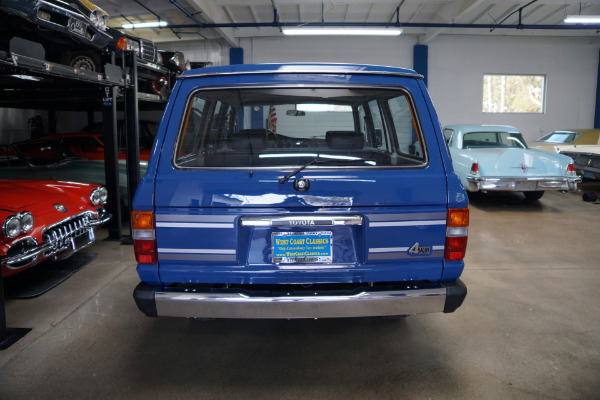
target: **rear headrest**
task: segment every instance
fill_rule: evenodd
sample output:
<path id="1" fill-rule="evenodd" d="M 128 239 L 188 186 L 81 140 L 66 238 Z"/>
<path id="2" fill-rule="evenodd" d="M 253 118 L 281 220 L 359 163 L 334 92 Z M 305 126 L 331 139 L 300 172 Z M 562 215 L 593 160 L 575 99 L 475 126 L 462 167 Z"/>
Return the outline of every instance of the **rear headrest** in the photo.
<path id="1" fill-rule="evenodd" d="M 230 139 L 230 146 L 233 150 L 240 151 L 258 152 L 265 149 L 267 146 L 267 129 L 244 129 L 235 133 Z"/>
<path id="2" fill-rule="evenodd" d="M 363 149 L 364 145 L 364 137 L 362 133 L 354 131 L 326 131 L 326 142 L 329 149 L 350 149 L 354 150 L 359 149 Z"/>

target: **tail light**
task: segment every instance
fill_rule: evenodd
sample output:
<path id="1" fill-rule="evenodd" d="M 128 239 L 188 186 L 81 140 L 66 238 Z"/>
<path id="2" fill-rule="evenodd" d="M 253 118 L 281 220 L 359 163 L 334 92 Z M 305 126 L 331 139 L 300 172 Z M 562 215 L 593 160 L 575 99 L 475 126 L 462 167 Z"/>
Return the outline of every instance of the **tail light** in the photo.
<path id="1" fill-rule="evenodd" d="M 459 209 L 449 209 L 447 216 L 447 227 L 444 257 L 445 261 L 459 261 L 464 258 L 466 251 L 468 234 L 469 218 L 469 208 L 461 208 Z"/>
<path id="2" fill-rule="evenodd" d="M 138 263 L 151 264 L 157 264 L 157 253 L 155 231 L 155 224 L 154 213 L 150 211 L 132 211 L 132 236 L 134 247 L 135 256 Z"/>
<path id="3" fill-rule="evenodd" d="M 574 164 L 575 163 L 570 163 L 567 167 L 567 169 L 566 174 L 568 175 L 575 176 L 576 174 L 576 170 Z"/>
<path id="4" fill-rule="evenodd" d="M 479 166 L 477 162 L 473 163 L 471 169 L 470 174 L 473 175 L 479 175 Z"/>

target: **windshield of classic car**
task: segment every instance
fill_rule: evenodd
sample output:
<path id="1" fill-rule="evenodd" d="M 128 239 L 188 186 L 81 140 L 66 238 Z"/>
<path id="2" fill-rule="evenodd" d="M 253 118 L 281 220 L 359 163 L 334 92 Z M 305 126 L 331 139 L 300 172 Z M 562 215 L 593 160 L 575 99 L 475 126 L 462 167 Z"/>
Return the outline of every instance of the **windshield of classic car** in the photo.
<path id="1" fill-rule="evenodd" d="M 178 140 L 174 161 L 178 167 L 273 167 L 306 165 L 310 167 L 345 167 L 357 165 L 364 167 L 395 166 L 420 166 L 426 162 L 426 151 L 410 97 L 402 90 L 347 88 L 338 87 L 290 88 L 267 87 L 261 88 L 202 91 L 198 92 L 191 98 Z M 320 159 L 317 163 L 309 162 L 316 157 Z"/>
<path id="2" fill-rule="evenodd" d="M 572 143 L 578 135 L 577 133 L 573 132 L 553 132 L 538 140 L 539 141 L 547 142 L 552 143 Z"/>
<path id="3" fill-rule="evenodd" d="M 495 132 L 470 132 L 463 135 L 463 149 L 472 148 L 528 148 L 521 133 Z"/>
<path id="4" fill-rule="evenodd" d="M 28 142 L 16 144 L 14 146 L 22 155 L 26 159 L 28 164 L 35 165 L 44 165 L 57 163 L 67 156 L 63 150 L 63 145 L 58 141 L 38 141 L 34 142 Z"/>

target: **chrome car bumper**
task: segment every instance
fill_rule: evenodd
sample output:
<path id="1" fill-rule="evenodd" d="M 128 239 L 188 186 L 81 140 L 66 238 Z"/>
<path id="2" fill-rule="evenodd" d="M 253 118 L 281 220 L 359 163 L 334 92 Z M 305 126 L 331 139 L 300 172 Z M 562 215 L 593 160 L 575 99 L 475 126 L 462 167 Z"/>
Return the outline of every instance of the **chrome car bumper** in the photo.
<path id="1" fill-rule="evenodd" d="M 467 176 L 468 185 L 467 190 L 472 191 L 477 191 L 481 190 L 488 191 L 492 190 L 505 191 L 536 191 L 559 190 L 577 191 L 577 184 L 581 182 L 581 177 L 533 177 L 524 178 L 506 177 L 481 177 Z"/>
<path id="2" fill-rule="evenodd" d="M 228 289 L 199 289 L 167 288 L 140 283 L 136 288 L 133 295 L 139 309 L 150 317 L 164 316 L 198 318 L 272 319 L 329 318 L 402 315 L 437 312 L 453 312 L 460 306 L 466 296 L 467 288 L 460 279 L 453 282 L 433 284 L 400 284 L 396 286 L 379 289 L 372 287 L 362 287 L 353 293 L 329 291 L 320 292 L 316 289 L 309 291 L 290 291 L 283 289 L 284 293 L 277 295 L 272 292 L 253 293 L 248 291 Z"/>
<path id="3" fill-rule="evenodd" d="M 45 229 L 43 234 L 44 242 L 33 246 L 26 246 L 13 255 L 0 256 L 0 265 L 5 265 L 10 269 L 18 269 L 26 267 L 33 262 L 42 254 L 45 258 L 58 255 L 67 252 L 69 255 L 90 245 L 95 239 L 94 229 L 100 226 L 109 220 L 113 216 L 103 209 L 96 218 L 92 212 L 85 212 L 69 218 L 51 226 Z M 6 254 L 12 253 L 10 247 Z"/>

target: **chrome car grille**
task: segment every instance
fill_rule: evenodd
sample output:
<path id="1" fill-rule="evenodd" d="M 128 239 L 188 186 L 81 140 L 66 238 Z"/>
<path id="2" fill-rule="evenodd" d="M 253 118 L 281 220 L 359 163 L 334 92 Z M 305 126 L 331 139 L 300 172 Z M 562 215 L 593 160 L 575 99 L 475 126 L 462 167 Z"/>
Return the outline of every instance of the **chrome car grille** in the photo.
<path id="1" fill-rule="evenodd" d="M 57 253 L 66 249 L 72 249 L 75 245 L 74 240 L 83 236 L 83 235 L 90 236 L 91 242 L 93 239 L 94 231 L 90 224 L 90 221 L 96 218 L 93 212 L 88 211 L 64 220 L 45 229 L 42 235 L 44 243 L 48 243 L 52 246 L 51 250 L 44 255 L 47 256 Z M 85 241 L 88 242 L 87 238 L 83 237 Z"/>
<path id="2" fill-rule="evenodd" d="M 151 41 L 140 39 L 140 44 L 141 58 L 147 61 L 152 62 L 156 62 L 156 48 L 153 42 Z"/>

